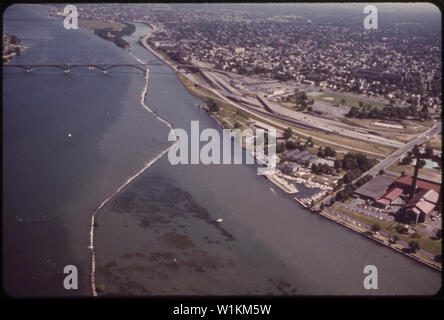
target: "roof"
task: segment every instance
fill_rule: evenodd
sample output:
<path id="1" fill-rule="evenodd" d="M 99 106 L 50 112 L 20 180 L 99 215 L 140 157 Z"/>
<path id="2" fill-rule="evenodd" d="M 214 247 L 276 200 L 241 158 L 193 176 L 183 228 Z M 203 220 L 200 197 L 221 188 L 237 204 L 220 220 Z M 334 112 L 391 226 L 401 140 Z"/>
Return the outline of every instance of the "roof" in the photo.
<path id="1" fill-rule="evenodd" d="M 430 202 L 435 204 L 437 203 L 439 198 L 439 194 L 434 190 L 429 190 L 425 193 L 424 197 L 425 199 L 426 200 Z"/>
<path id="2" fill-rule="evenodd" d="M 300 150 L 296 148 L 296 149 L 291 150 L 287 151 L 284 155 L 288 157 L 292 157 L 297 154 L 300 153 Z"/>
<path id="3" fill-rule="evenodd" d="M 417 187 L 424 190 L 428 190 L 432 189 L 439 193 L 441 185 L 440 184 L 431 182 L 418 178 L 417 181 Z M 406 176 L 401 176 L 400 178 L 396 179 L 396 183 L 397 182 L 404 185 L 411 186 L 412 184 L 412 177 L 410 176 L 404 175 Z"/>
<path id="4" fill-rule="evenodd" d="M 378 175 L 368 182 L 360 187 L 355 191 L 356 194 L 364 196 L 370 198 L 377 199 L 381 197 L 386 191 L 388 188 L 395 180 L 391 178 L 382 175 Z"/>
<path id="5" fill-rule="evenodd" d="M 400 188 L 393 188 L 384 195 L 383 198 L 387 199 L 391 201 L 395 200 L 398 197 L 403 193 L 403 190 Z"/>
<path id="6" fill-rule="evenodd" d="M 432 190 L 421 190 L 420 192 L 416 193 L 414 197 L 408 202 L 407 206 L 413 206 L 417 203 L 421 201 L 425 201 L 430 203 L 434 205 L 438 202 L 439 195 L 436 191 Z"/>
<path id="7" fill-rule="evenodd" d="M 435 206 L 435 204 L 433 204 L 427 201 L 418 201 L 415 206 L 417 208 L 426 214 L 430 213 L 434 208 Z"/>
<path id="8" fill-rule="evenodd" d="M 383 198 L 376 200 L 377 203 L 382 203 L 380 204 L 388 205 L 390 204 L 390 200 Z"/>

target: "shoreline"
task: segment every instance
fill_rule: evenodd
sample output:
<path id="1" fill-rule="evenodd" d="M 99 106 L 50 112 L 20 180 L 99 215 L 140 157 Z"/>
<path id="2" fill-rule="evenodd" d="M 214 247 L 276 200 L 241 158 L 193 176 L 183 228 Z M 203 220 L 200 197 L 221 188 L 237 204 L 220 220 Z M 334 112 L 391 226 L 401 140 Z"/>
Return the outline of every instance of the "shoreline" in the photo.
<path id="1" fill-rule="evenodd" d="M 331 214 L 326 212 L 325 210 L 321 211 L 315 211 L 307 205 L 298 199 L 298 200 L 295 199 L 303 208 L 311 212 L 317 212 L 322 216 L 347 228 L 358 233 L 367 237 L 367 238 L 394 250 L 412 259 L 438 271 L 442 271 L 442 265 L 432 260 L 425 259 L 413 254 L 405 252 L 391 244 L 390 245 L 389 239 L 381 235 L 379 236 L 384 239 L 379 239 L 373 236 L 366 234 L 371 230 L 359 230 L 356 226 L 350 225 L 340 219 L 335 217 Z M 143 23 L 149 26 L 153 29 L 149 33 L 144 36 L 140 38 L 139 43 L 158 58 L 173 69 L 173 71 L 177 72 L 177 68 L 174 66 L 174 62 L 169 61 L 166 57 L 155 51 L 147 42 L 147 40 L 155 30 L 156 28 L 146 23 Z M 287 191 L 282 189 L 280 185 L 267 177 L 268 180 L 274 185 L 282 190 L 287 193 Z M 179 76 L 178 78 L 189 92 L 192 93 L 186 84 L 182 80 Z M 215 117 L 210 114 L 209 115 L 219 123 L 219 125 L 223 127 L 222 123 Z M 186 77 L 189 81 L 193 81 L 192 80 L 191 80 Z"/>

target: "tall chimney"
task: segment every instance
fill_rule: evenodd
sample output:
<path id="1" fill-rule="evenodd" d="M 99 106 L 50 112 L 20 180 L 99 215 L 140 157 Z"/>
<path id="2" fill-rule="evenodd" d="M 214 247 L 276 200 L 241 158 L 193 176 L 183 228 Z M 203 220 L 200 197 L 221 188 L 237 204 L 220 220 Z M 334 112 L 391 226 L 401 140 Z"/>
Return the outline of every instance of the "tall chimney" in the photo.
<path id="1" fill-rule="evenodd" d="M 412 181 L 411 190 L 409 200 L 410 200 L 414 197 L 416 189 L 417 180 L 419 169 L 420 156 L 418 154 L 416 157 L 416 162 L 414 170 L 414 173 Z"/>

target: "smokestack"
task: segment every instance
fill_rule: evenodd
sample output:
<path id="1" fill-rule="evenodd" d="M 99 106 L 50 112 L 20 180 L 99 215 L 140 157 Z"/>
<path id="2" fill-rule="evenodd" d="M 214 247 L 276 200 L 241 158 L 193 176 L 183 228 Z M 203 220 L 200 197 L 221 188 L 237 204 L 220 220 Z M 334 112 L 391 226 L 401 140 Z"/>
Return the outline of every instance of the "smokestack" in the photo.
<path id="1" fill-rule="evenodd" d="M 420 158 L 418 154 L 416 157 L 416 162 L 414 170 L 414 175 L 412 181 L 410 196 L 410 200 L 414 197 L 416 189 L 417 179 L 419 170 L 419 166 Z"/>

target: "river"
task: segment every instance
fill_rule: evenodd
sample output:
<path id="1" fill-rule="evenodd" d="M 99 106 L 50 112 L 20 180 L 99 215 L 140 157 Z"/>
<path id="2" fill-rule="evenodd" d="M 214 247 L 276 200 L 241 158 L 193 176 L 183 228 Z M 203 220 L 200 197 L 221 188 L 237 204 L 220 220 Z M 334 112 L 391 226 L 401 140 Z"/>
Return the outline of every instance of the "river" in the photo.
<path id="1" fill-rule="evenodd" d="M 434 294 L 440 287 L 440 274 L 364 237 L 303 209 L 292 199 L 275 187 L 276 193 L 270 191 L 271 182 L 256 174 L 256 165 L 171 165 L 166 154 L 117 194 L 97 212 L 94 241 L 96 257 L 96 284 L 100 295 L 159 295 L 258 294 L 262 295 L 371 294 L 375 295 Z M 78 68 L 66 75 L 56 69 L 42 68 L 25 74 L 22 70 L 3 69 L 3 165 L 4 287 L 12 296 L 56 296 L 91 295 L 89 234 L 92 214 L 102 202 L 170 145 L 167 139 L 169 128 L 141 105 L 140 96 L 145 84 L 144 74 L 136 70 L 120 68 L 105 75 L 97 71 Z M 18 36 L 29 49 L 11 63 L 138 63 L 128 52 L 86 30 L 65 30 L 61 21 L 48 18 L 43 9 L 35 6 L 14 5 L 6 10 L 4 17 L 4 32 Z M 189 130 L 191 120 L 198 120 L 200 127 L 220 129 L 217 122 L 196 106 L 202 102 L 190 95 L 168 66 L 150 66 L 146 104 L 159 116 L 178 128 Z M 143 61 L 156 60 L 153 55 L 136 43 L 150 28 L 136 23 L 136 32 L 128 38 L 132 53 Z M 64 290 L 63 267 L 74 264 L 79 270 L 79 290 Z M 379 289 L 370 291 L 363 288 L 363 270 L 366 265 L 378 266 Z"/>

